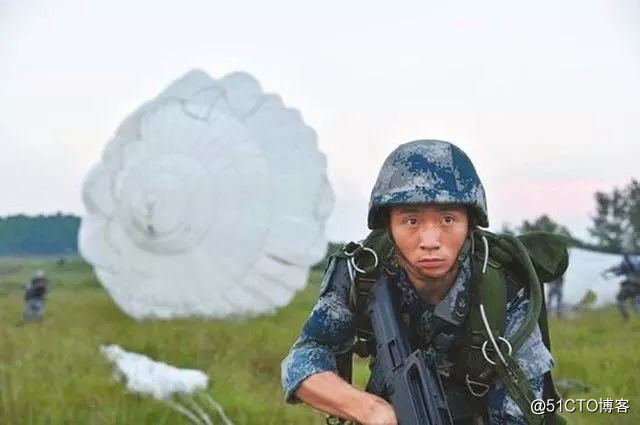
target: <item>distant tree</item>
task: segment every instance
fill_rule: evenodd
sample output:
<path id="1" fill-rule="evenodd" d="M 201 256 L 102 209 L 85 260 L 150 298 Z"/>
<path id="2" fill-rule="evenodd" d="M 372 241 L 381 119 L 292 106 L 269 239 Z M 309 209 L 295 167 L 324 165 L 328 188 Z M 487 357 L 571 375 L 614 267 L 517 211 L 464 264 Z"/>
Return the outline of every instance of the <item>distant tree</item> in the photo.
<path id="1" fill-rule="evenodd" d="M 510 235 L 514 235 L 516 234 L 516 230 L 513 229 L 509 223 L 505 222 L 504 222 L 499 232 L 499 233 L 504 234 Z"/>
<path id="2" fill-rule="evenodd" d="M 35 216 L 17 215 L 0 218 L 0 255 L 59 254 L 77 254 L 77 238 L 80 221 L 80 217 L 58 213 L 50 216 L 41 215 Z"/>
<path id="3" fill-rule="evenodd" d="M 544 231 L 546 232 L 560 234 L 570 238 L 572 237 L 568 229 L 564 226 L 557 223 L 551 219 L 548 215 L 545 214 L 532 221 L 525 220 L 522 224 L 518 229 L 518 233 L 526 233 L 536 231 Z"/>
<path id="4" fill-rule="evenodd" d="M 640 184 L 636 179 L 632 179 L 624 188 L 614 188 L 611 193 L 596 192 L 595 196 L 596 202 L 596 214 L 593 218 L 593 227 L 589 229 L 590 234 L 595 238 L 600 246 L 611 251 L 619 252 L 624 248 L 636 250 L 640 247 Z"/>
<path id="5" fill-rule="evenodd" d="M 327 246 L 327 251 L 324 259 L 319 262 L 312 267 L 315 270 L 321 270 L 321 271 L 325 270 L 328 263 L 329 257 L 333 254 L 339 249 L 344 246 L 344 243 L 334 242 L 329 242 Z"/>

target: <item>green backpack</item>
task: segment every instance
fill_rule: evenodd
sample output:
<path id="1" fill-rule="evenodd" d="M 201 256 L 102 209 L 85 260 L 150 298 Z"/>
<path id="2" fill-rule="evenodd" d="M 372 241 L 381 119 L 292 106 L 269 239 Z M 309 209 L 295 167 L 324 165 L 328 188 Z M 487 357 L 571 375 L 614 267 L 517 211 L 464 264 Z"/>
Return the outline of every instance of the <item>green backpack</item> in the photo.
<path id="1" fill-rule="evenodd" d="M 569 425 L 568 421 L 557 413 L 533 414 L 530 407 L 534 396 L 528 380 L 511 354 L 519 349 L 538 324 L 541 332 L 544 345 L 551 351 L 548 323 L 542 283 L 554 280 L 564 273 L 568 265 L 568 254 L 565 237 L 543 232 L 533 232 L 519 236 L 501 235 L 478 229 L 474 231 L 470 239 L 473 270 L 470 292 L 472 305 L 469 313 L 464 348 L 461 352 L 459 364 L 465 364 L 464 376 L 470 392 L 480 398 L 489 390 L 490 383 L 497 377 L 502 379 L 508 393 L 523 413 L 530 425 Z M 389 266 L 393 261 L 394 245 L 386 230 L 373 230 L 363 242 L 347 244 L 331 256 L 348 260 L 350 275 L 352 281 L 349 304 L 355 316 L 357 342 L 352 350 L 337 357 L 338 372 L 346 381 L 351 382 L 352 356 L 354 352 L 362 357 L 369 356 L 373 335 L 365 313 L 368 294 L 382 269 L 389 271 Z M 523 324 L 508 341 L 504 337 L 507 302 L 507 289 L 504 269 L 508 270 L 522 282 L 529 294 L 529 310 Z M 544 375 L 543 400 L 560 400 L 549 371 Z M 488 356 L 488 352 L 493 353 L 494 361 Z M 327 423 L 340 423 L 334 419 Z"/>

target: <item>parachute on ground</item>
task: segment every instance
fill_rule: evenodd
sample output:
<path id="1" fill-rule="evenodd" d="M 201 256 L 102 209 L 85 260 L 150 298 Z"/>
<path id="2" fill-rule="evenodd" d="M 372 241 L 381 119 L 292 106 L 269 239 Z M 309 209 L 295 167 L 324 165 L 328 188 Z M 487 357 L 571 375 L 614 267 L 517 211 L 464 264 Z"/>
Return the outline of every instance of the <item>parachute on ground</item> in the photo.
<path id="1" fill-rule="evenodd" d="M 289 303 L 295 293 L 306 285 L 309 267 L 323 258 L 327 245 L 323 227 L 334 203 L 333 193 L 327 179 L 325 156 L 318 151 L 315 131 L 305 124 L 299 112 L 286 107 L 277 95 L 263 93 L 256 79 L 245 73 L 233 73 L 215 81 L 202 71 L 191 71 L 171 85 L 156 98 L 145 104 L 125 120 L 107 145 L 100 160 L 89 173 L 83 186 L 83 200 L 87 211 L 80 228 L 79 245 L 82 256 L 93 265 L 98 278 L 118 305 L 135 318 L 201 316 L 219 318 L 252 316 L 273 311 Z"/>
<path id="2" fill-rule="evenodd" d="M 212 418 L 220 418 L 223 425 L 234 425 L 226 415 L 223 409 L 206 391 L 210 379 L 203 371 L 192 369 L 181 369 L 159 361 L 155 361 L 144 355 L 132 352 L 127 352 L 116 344 L 100 346 L 100 351 L 110 362 L 114 363 L 116 372 L 114 376 L 117 380 L 124 380 L 128 391 L 145 396 L 150 396 L 162 402 L 182 415 L 195 425 L 212 425 L 217 422 Z"/>

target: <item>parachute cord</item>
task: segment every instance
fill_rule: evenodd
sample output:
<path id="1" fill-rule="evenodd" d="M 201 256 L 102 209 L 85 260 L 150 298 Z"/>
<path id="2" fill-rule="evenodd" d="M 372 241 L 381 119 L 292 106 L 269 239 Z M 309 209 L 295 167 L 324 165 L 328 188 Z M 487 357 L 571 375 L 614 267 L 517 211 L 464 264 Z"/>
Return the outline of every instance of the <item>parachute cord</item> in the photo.
<path id="1" fill-rule="evenodd" d="M 168 399 L 163 399 L 162 402 L 168 406 L 181 414 L 186 417 L 195 425 L 205 425 L 200 418 L 186 407 L 182 405 L 178 402 Z"/>
<path id="2" fill-rule="evenodd" d="M 206 425 L 213 425 L 209 417 L 205 411 L 190 397 L 189 396 L 186 400 L 186 401 L 191 407 L 194 412 L 199 415 L 199 416 L 205 424 Z"/>
<path id="3" fill-rule="evenodd" d="M 475 238 L 475 234 L 479 234 L 481 239 L 483 243 L 484 250 L 483 255 L 484 253 L 483 263 L 481 272 L 485 275 L 488 264 L 489 256 L 489 244 L 487 239 L 484 233 L 476 229 L 471 232 L 469 237 L 471 248 L 471 254 L 472 258 L 475 255 L 476 251 Z"/>
<path id="4" fill-rule="evenodd" d="M 483 304 L 479 305 L 482 321 L 484 325 L 488 336 L 494 348 L 500 359 L 505 366 L 509 366 L 508 365 L 499 347 L 492 331 L 490 327 L 488 322 Z"/>
<path id="5" fill-rule="evenodd" d="M 482 274 L 485 274 L 487 268 L 489 256 L 489 246 L 488 241 L 485 235 L 483 233 L 481 236 L 484 246 L 484 257 L 482 270 Z"/>
<path id="6" fill-rule="evenodd" d="M 220 416 L 224 422 L 224 425 L 234 425 L 232 422 L 225 413 L 221 405 L 215 402 L 208 393 L 205 393 L 205 398 L 209 404 Z"/>

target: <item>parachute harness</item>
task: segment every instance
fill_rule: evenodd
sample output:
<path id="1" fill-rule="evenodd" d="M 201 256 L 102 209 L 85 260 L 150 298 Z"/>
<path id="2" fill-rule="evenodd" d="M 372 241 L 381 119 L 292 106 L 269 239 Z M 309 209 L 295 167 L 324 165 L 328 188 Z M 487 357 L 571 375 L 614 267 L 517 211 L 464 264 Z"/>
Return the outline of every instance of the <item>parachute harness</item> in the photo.
<path id="1" fill-rule="evenodd" d="M 472 291 L 472 304 L 476 307 L 470 311 L 469 323 L 468 370 L 460 376 L 472 395 L 479 399 L 485 396 L 491 388 L 492 377 L 495 373 L 502 379 L 509 394 L 526 416 L 530 424 L 540 425 L 543 416 L 530 413 L 530 402 L 535 397 L 528 381 L 515 359 L 510 356 L 518 350 L 533 331 L 538 322 L 541 310 L 542 298 L 540 282 L 526 247 L 518 238 L 506 235 L 496 235 L 476 228 L 472 233 L 470 240 L 472 257 L 477 264 Z M 335 255 L 348 260 L 347 267 L 351 283 L 350 304 L 356 313 L 357 337 L 353 352 L 362 357 L 369 355 L 367 347 L 373 336 L 366 326 L 365 318 L 358 315 L 379 272 L 396 273 L 387 261 L 392 256 L 394 244 L 386 231 L 374 230 L 364 241 L 348 243 Z M 506 309 L 506 284 L 502 267 L 516 262 L 525 271 L 530 304 L 525 320 L 510 339 L 504 337 Z M 476 237 L 481 243 L 483 253 L 476 252 Z M 492 351 L 496 356 L 489 356 Z"/>
<path id="2" fill-rule="evenodd" d="M 376 269 L 379 263 L 379 259 L 377 253 L 372 249 L 363 245 L 362 242 L 356 242 L 347 245 L 344 250 L 344 255 L 349 257 L 349 262 L 352 268 L 358 272 L 362 274 L 366 274 L 368 269 Z M 373 261 L 365 268 L 361 268 L 358 263 L 358 261 L 363 253 L 367 253 L 371 256 Z M 348 249 L 354 245 L 356 246 L 351 250 Z"/>
<path id="3" fill-rule="evenodd" d="M 496 365 L 495 361 L 491 360 L 487 354 L 486 350 L 488 342 L 491 341 L 493 347 L 503 364 L 506 365 L 507 363 L 503 354 L 498 344 L 489 324 L 483 303 L 481 302 L 479 306 L 480 315 L 488 337 L 488 339 L 484 341 L 481 351 L 486 361 L 492 365 Z M 483 263 L 482 267 L 481 274 L 485 275 L 487 268 L 489 256 L 489 246 L 488 241 L 485 235 L 481 233 L 481 239 L 483 243 L 484 247 Z M 498 340 L 503 342 L 507 345 L 508 351 L 508 355 L 511 355 L 512 351 L 512 347 L 508 340 L 502 336 L 498 336 Z M 488 391 L 488 387 L 486 391 L 479 396 L 483 396 Z M 476 245 L 472 244 L 472 254 L 474 246 Z M 467 382 L 469 382 L 468 375 L 467 376 Z M 469 388 L 472 393 L 474 392 Z M 471 239 L 473 242 L 473 237 Z"/>

